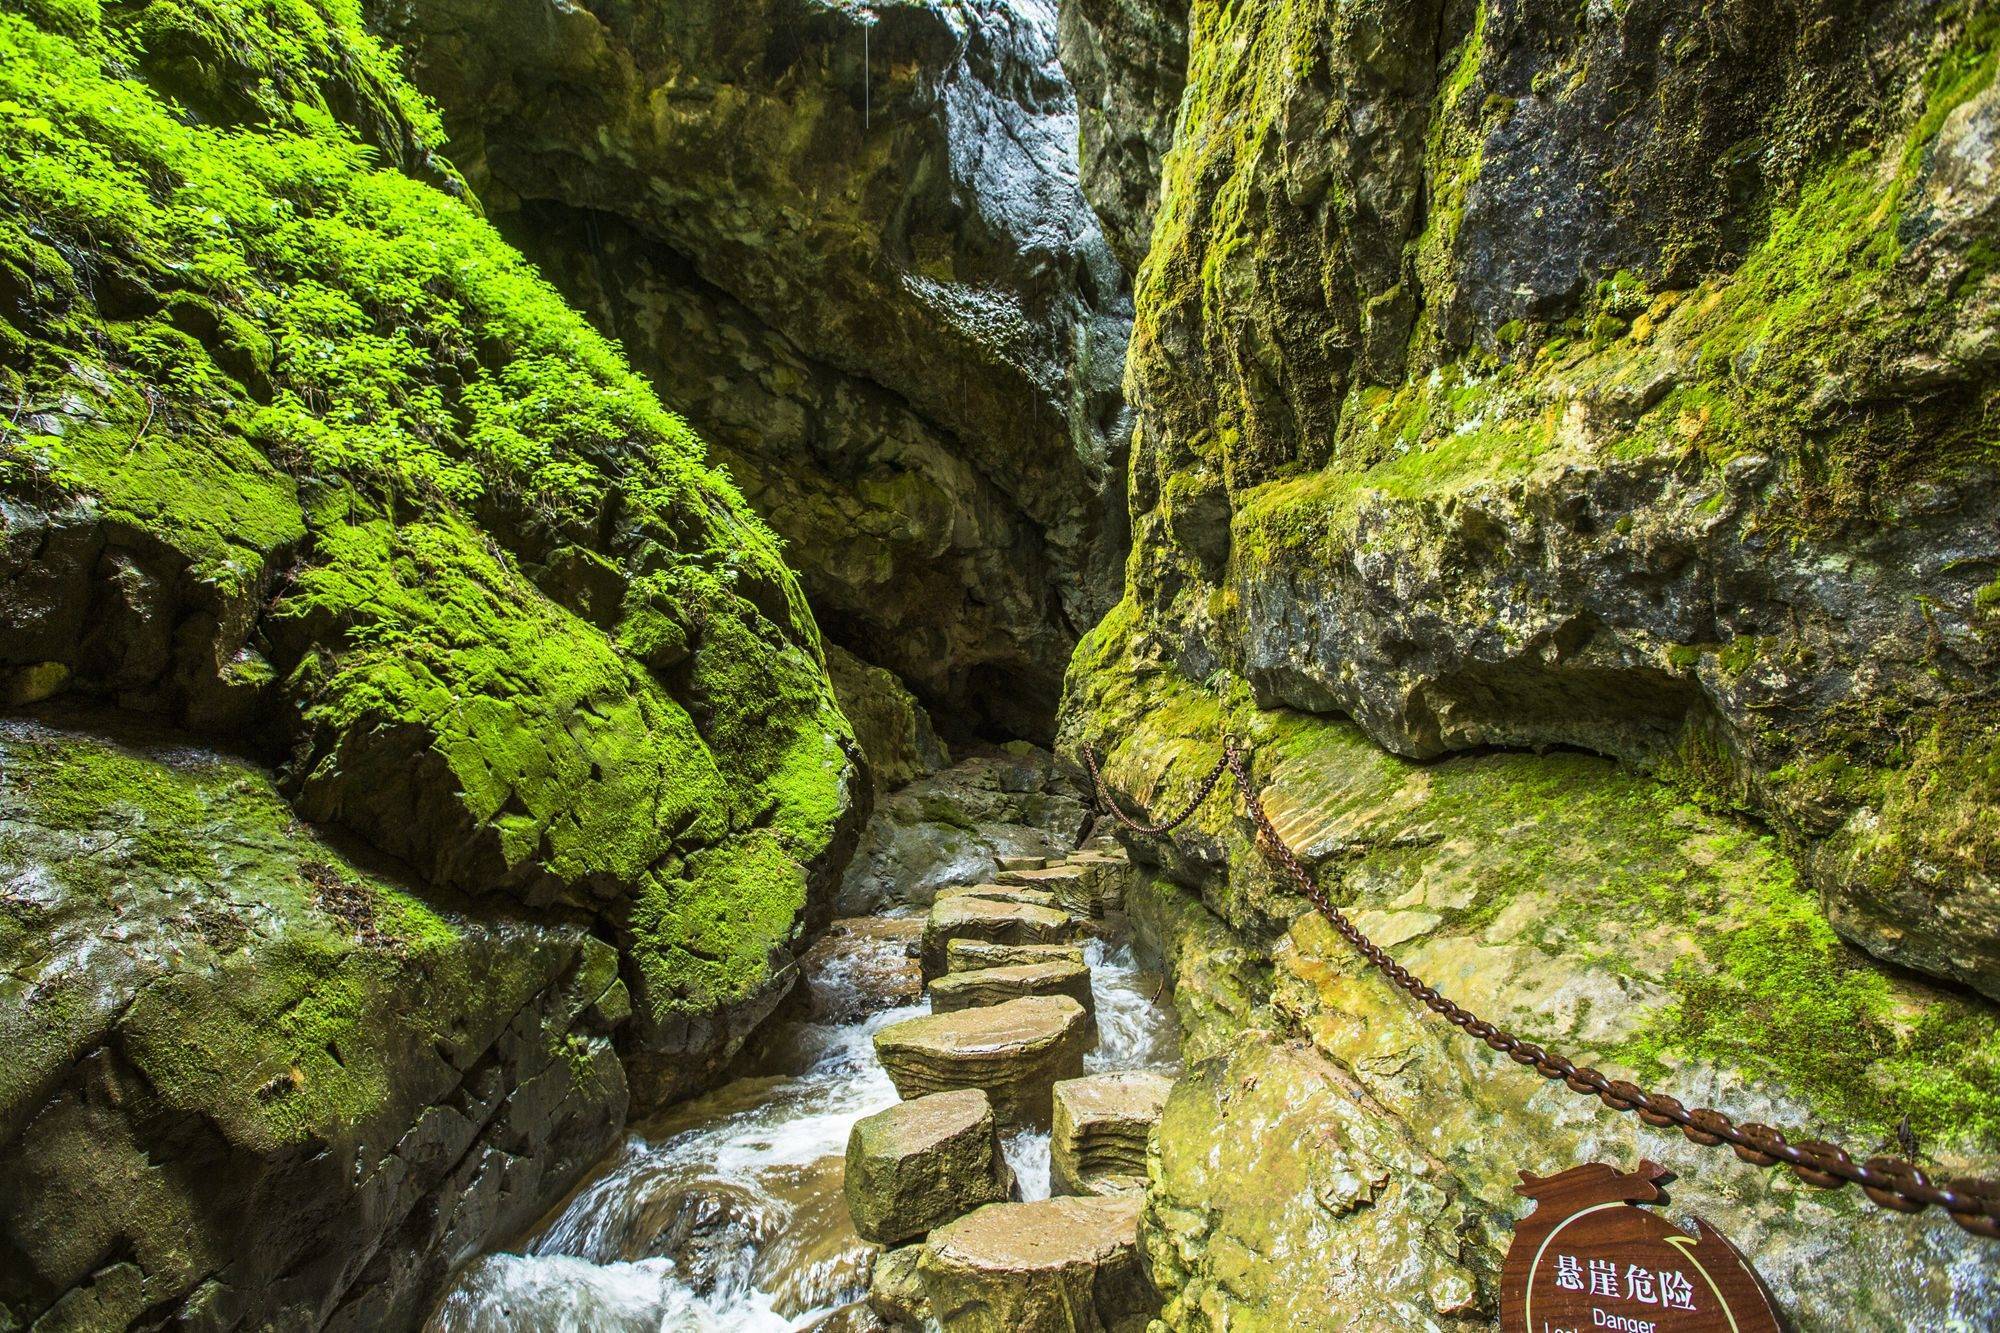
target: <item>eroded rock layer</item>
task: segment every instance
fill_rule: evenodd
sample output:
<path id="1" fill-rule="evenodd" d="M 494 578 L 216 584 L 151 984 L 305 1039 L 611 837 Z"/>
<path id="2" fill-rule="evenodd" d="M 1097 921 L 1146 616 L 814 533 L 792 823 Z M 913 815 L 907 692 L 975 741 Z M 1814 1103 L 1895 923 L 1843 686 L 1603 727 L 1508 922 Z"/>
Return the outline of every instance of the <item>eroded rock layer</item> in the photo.
<path id="1" fill-rule="evenodd" d="M 1826 1136 L 1864 1154 L 1913 1142 L 1927 1168 L 1947 1175 L 2000 1173 L 2000 1086 L 1994 1082 L 2000 1014 L 1988 999 L 1884 966 L 1835 934 L 1778 838 L 1593 755 L 1492 753 L 1419 765 L 1384 753 L 1352 724 L 1256 706 L 1246 690 L 1226 701 L 1124 661 L 1097 660 L 1078 714 L 1095 720 L 1079 737 L 1110 749 L 1109 780 L 1129 801 L 1142 791 L 1164 812 L 1186 802 L 1226 729 L 1251 745 L 1253 778 L 1277 828 L 1365 932 L 1416 974 L 1485 1017 L 1607 1072 L 1803 1139 Z M 1498 1317 L 1498 1268 L 1521 1203 L 1516 1172 L 1652 1158 L 1675 1171 L 1674 1208 L 1704 1215 L 1742 1247 L 1802 1333 L 1990 1323 L 2000 1311 L 1988 1246 L 1937 1213 L 1907 1218 L 1878 1209 L 1853 1189 L 1826 1193 L 1612 1113 L 1471 1040 L 1387 983 L 1252 850 L 1240 803 L 1216 798 L 1170 838 L 1134 843 L 1160 873 L 1128 889 L 1127 910 L 1170 973 L 1191 1066 L 1166 1102 L 1141 1229 L 1171 1327 L 1197 1329 L 1330 1323 L 1418 1327 Z M 1289 1263 L 1242 1264 L 1243 1253 L 1294 1255 Z"/>
<path id="2" fill-rule="evenodd" d="M 457 157 L 509 233 L 613 334 L 717 448 L 757 508 L 787 540 L 820 617 L 836 638 L 969 726 L 1047 739 L 1068 647 L 1105 609 L 1123 556 L 1124 421 L 1119 390 L 1130 309 L 1123 276 L 1078 188 L 1076 105 L 1056 58 L 1055 8 L 1043 0 L 861 6 L 818 0 L 642 5 L 424 3 L 381 9 L 418 54 L 418 81 L 443 104 Z"/>
<path id="3" fill-rule="evenodd" d="M 1415 759 L 1486 747 L 1578 747 L 1647 765 L 1711 806 L 1743 808 L 1779 828 L 1840 932 L 1884 958 L 2000 994 L 2000 790 L 1995 784 L 2000 482 L 1996 482 L 1993 139 L 1996 17 L 1985 4 L 1724 5 L 1667 0 L 1573 6 L 1430 0 L 1424 3 L 1196 5 L 1189 24 L 1185 91 L 1139 293 L 1127 388 L 1137 412 L 1130 600 L 1104 632 L 1190 682 L 1225 672 L 1248 683 L 1260 705 L 1351 716 L 1377 742 Z M 1150 141 L 1152 113 L 1134 109 L 1097 151 Z"/>

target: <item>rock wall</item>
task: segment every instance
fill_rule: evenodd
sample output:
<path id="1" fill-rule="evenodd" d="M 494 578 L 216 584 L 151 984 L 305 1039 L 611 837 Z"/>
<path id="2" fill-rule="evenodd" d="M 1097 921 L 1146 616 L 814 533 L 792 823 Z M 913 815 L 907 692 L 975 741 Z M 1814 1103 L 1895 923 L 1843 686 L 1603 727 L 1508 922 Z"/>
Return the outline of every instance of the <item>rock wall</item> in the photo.
<path id="1" fill-rule="evenodd" d="M 1419 764 L 1384 753 L 1352 723 L 1256 706 L 1247 689 L 1220 700 L 1088 638 L 1079 657 L 1093 669 L 1077 700 L 1093 720 L 1076 738 L 1109 748 L 1110 782 L 1158 812 L 1180 807 L 1211 759 L 1219 729 L 1232 728 L 1254 748 L 1253 777 L 1276 825 L 1366 933 L 1455 1000 L 1581 1062 L 1802 1139 L 1829 1136 L 1859 1154 L 1900 1153 L 1905 1133 L 1932 1171 L 1990 1176 L 2000 1169 L 2000 1010 L 1983 998 L 1882 965 L 1836 936 L 1775 836 L 1594 755 L 1490 753 Z M 1744 1248 L 1799 1333 L 1987 1326 L 2000 1314 L 1991 1245 L 1936 1213 L 1907 1218 L 1878 1209 L 1852 1188 L 1826 1193 L 1606 1110 L 1469 1039 L 1387 984 L 1252 851 L 1240 801 L 1216 797 L 1173 837 L 1130 844 L 1156 873 L 1127 891 L 1127 909 L 1170 977 L 1190 1068 L 1174 1088 L 1152 1148 L 1142 1237 L 1171 1329 L 1436 1328 L 1490 1325 L 1499 1315 L 1498 1275 L 1513 1221 L 1527 1210 L 1515 1173 L 1651 1158 L 1676 1172 L 1670 1217 L 1704 1216 Z"/>
<path id="2" fill-rule="evenodd" d="M 455 155 L 505 230 L 613 336 L 716 447 L 752 502 L 784 538 L 828 634 L 864 660 L 897 673 L 931 707 L 966 730 L 1048 739 L 1065 660 L 1078 632 L 1104 613 L 1124 554 L 1122 485 L 1127 431 L 1119 388 L 1131 307 L 1125 280 L 1077 186 L 1075 102 L 1056 60 L 1055 8 L 1041 0 L 861 5 L 815 0 L 625 6 L 423 3 L 382 6 L 383 21 L 415 51 L 417 79 L 443 105 Z"/>
<path id="3" fill-rule="evenodd" d="M 75 759 L 39 732 L 10 732 L 0 897 L 0 1014 L 28 1051 L 0 1098 L 8 1187 L 0 1323 L 31 1323 L 54 1307 L 217 1327 L 406 1324 L 442 1270 L 533 1217 L 622 1123 L 625 1099 L 651 1106 L 703 1085 L 793 984 L 792 947 L 821 920 L 871 800 L 850 726 L 837 706 L 814 620 L 774 538 L 645 383 L 488 226 L 440 149 L 441 126 L 347 3 L 89 5 L 9 0 L 0 19 L 0 704 L 84 707 Z M 112 706 L 176 730 L 136 752 L 91 748 Z M 236 744 L 278 775 L 279 806 L 260 770 L 181 753 L 192 739 Z M 365 881 L 300 820 L 382 862 Z M 68 765 L 121 776 L 88 789 Z"/>
<path id="4" fill-rule="evenodd" d="M 1652 0 L 1564 9 L 1496 3 L 1196 7 L 1185 95 L 1139 295 L 1128 388 L 1140 419 L 1130 488 L 1136 552 L 1128 588 L 1146 636 L 1191 681 L 1225 670 L 1248 681 L 1261 704 L 1352 716 L 1377 742 L 1414 759 L 1485 747 L 1577 746 L 1651 767 L 1711 805 L 1750 811 L 1782 831 L 1843 934 L 1889 960 L 2000 993 L 2000 901 L 1994 757 L 2000 510 L 1995 464 L 1991 141 L 1995 18 L 1985 5 L 1725 6 Z"/>
<path id="5" fill-rule="evenodd" d="M 1069 1 L 1073 79 L 1109 89 L 1084 176 L 1128 252 L 1143 233 L 1161 98 L 1182 87 L 1139 274 L 1126 390 L 1136 413 L 1126 598 L 1080 645 L 1067 682 L 1059 748 L 1098 747 L 1117 795 L 1155 818 L 1179 807 L 1231 728 L 1255 743 L 1255 776 L 1281 828 L 1367 931 L 1448 994 L 1576 1057 L 1792 1134 L 1892 1152 L 1907 1132 L 1929 1166 L 1990 1175 L 2000 1168 L 1991 995 L 2000 994 L 2000 795 L 1994 762 L 2000 551 L 1990 139 L 2000 22 L 1986 4 L 1817 4 L 1195 3 L 1178 72 L 1174 36 L 1111 60 L 1099 31 L 1172 33 L 1153 8 Z M 1675 1211 L 1703 1213 L 1744 1245 L 1800 1329 L 1980 1326 L 2000 1316 L 1988 1249 L 1942 1218 L 1882 1215 L 1851 1191 L 1820 1194 L 1614 1116 L 1468 1042 L 1388 989 L 1269 871 L 1226 795 L 1173 838 L 1134 844 L 1160 875 L 1132 904 L 1168 961 L 1195 1062 L 1170 1102 L 1152 1161 L 1145 1236 L 1171 1328 L 1434 1327 L 1493 1320 L 1516 1171 L 1651 1156 L 1679 1172 Z"/>
<path id="6" fill-rule="evenodd" d="M 8 963 L 0 1025 L 9 1055 L 0 1093 L 0 1315 L 11 1326 L 118 1330 L 173 1316 L 196 1328 L 411 1327 L 452 1263 L 518 1233 L 619 1139 L 629 1094 L 611 1035 L 631 1010 L 616 956 L 581 920 L 523 915 L 412 887 L 304 830 L 260 767 L 187 744 L 184 735 L 98 713 L 48 720 L 0 720 L 0 954 Z"/>

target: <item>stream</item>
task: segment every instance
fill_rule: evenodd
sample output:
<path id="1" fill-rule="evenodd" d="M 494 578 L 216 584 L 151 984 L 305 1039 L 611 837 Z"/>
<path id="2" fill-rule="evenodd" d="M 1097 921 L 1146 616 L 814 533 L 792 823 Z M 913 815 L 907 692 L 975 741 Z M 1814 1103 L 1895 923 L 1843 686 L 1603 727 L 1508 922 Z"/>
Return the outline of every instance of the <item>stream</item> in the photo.
<path id="1" fill-rule="evenodd" d="M 874 1056 L 873 1035 L 892 1023 L 928 1012 L 928 1002 L 906 1003 L 915 964 L 905 954 L 922 917 L 894 914 L 845 924 L 844 948 L 802 959 L 811 1012 L 771 1025 L 732 1080 L 696 1099 L 632 1125 L 622 1146 L 512 1252 L 481 1256 L 460 1274 L 427 1325 L 428 1333 L 506 1333 L 525 1328 L 561 1333 L 758 1332 L 807 1329 L 865 1294 L 875 1247 L 854 1234 L 842 1194 L 844 1152 L 853 1122 L 897 1102 L 896 1090 Z M 1086 1057 L 1087 1070 L 1178 1070 L 1178 1034 L 1168 1009 L 1155 1002 L 1160 978 L 1141 969 L 1128 943 L 1096 939 L 1087 944 L 1098 1029 L 1097 1045 Z M 1047 1133 L 1023 1131 L 1003 1141 L 1025 1200 L 1049 1194 L 1049 1142 Z"/>

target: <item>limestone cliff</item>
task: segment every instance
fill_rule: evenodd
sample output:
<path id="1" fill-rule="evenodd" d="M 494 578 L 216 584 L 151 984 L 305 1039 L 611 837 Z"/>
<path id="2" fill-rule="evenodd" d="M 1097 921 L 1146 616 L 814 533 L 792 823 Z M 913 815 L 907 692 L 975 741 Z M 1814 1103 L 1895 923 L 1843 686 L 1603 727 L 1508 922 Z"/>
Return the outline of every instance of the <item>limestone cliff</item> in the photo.
<path id="1" fill-rule="evenodd" d="M 1282 827 L 1367 929 L 1449 993 L 1570 1052 L 1747 1117 L 1880 1150 L 1906 1126 L 1933 1165 L 1992 1174 L 2000 1166 L 1993 1005 L 2000 988 L 2000 791 L 1995 779 L 2000 450 L 1995 437 L 1993 82 L 2000 23 L 1988 4 L 1279 3 L 1193 4 L 1180 70 L 1167 49 L 1073 72 L 1122 83 L 1083 175 L 1134 169 L 1158 152 L 1158 100 L 1184 82 L 1138 278 L 1127 390 L 1136 414 L 1126 599 L 1080 646 L 1068 680 L 1062 742 L 1108 748 L 1115 789 L 1156 815 L 1178 806 L 1230 726 L 1256 742 L 1255 774 Z M 1218 800 L 1183 834 L 1136 849 L 1160 861 L 1150 929 L 1174 966 L 1178 1005 L 1211 1054 L 1175 1091 L 1154 1159 L 1146 1233 L 1172 1327 L 1289 1327 L 1326 1318 L 1365 1327 L 1429 1328 L 1493 1318 L 1515 1170 L 1653 1155 L 1683 1175 L 1675 1203 L 1736 1231 L 1800 1328 L 1979 1326 L 2000 1314 L 1989 1254 L 1945 1220 L 1883 1217 L 1850 1192 L 1822 1196 L 1611 1116 L 1442 1029 L 1368 973 L 1251 852 L 1241 812 Z M 1144 180 L 1092 191 L 1113 221 L 1144 216 Z M 1085 34 L 1111 10 L 1165 10 L 1070 1 L 1065 25 Z"/>
<path id="2" fill-rule="evenodd" d="M 2000 495 L 1996 486 L 1992 140 L 1994 15 L 1986 5 L 1723 6 L 1654 1 L 1566 9 L 1496 4 L 1196 7 L 1184 99 L 1140 292 L 1128 387 L 1140 417 L 1131 484 L 1135 551 L 1128 587 L 1150 642 L 1191 681 L 1224 669 L 1248 681 L 1260 704 L 1350 715 L 1377 741 L 1414 759 L 1489 746 L 1576 746 L 1654 768 L 1709 805 L 1750 811 L 1781 830 L 1842 933 L 1885 958 L 2000 993 L 2000 791 L 1994 784 Z"/>
<path id="3" fill-rule="evenodd" d="M 80 707 L 76 741 L 8 732 L 0 909 L 0 1023 L 25 1037 L 0 1097 L 0 1144 L 8 1163 L 0 1323 L 31 1322 L 55 1306 L 221 1327 L 319 1324 L 347 1306 L 356 1327 L 405 1322 L 444 1266 L 501 1237 L 562 1191 L 622 1120 L 626 1095 L 654 1104 L 701 1084 L 792 985 L 791 946 L 824 915 L 869 799 L 849 724 L 837 708 L 815 624 L 770 532 L 705 460 L 702 443 L 489 227 L 439 149 L 441 127 L 346 0 L 267 5 L 8 0 L 0 25 L 0 704 Z M 134 752 L 97 745 L 109 706 L 245 750 L 279 779 L 154 738 Z M 380 870 L 330 850 L 345 837 Z"/>
<path id="4" fill-rule="evenodd" d="M 838 0 L 496 5 L 426 0 L 380 9 L 415 55 L 418 82 L 442 104 L 455 155 L 506 232 L 635 357 L 666 398 L 712 441 L 751 502 L 782 536 L 827 633 L 864 660 L 893 671 L 961 730 L 1048 739 L 1065 659 L 1078 634 L 1107 610 L 1123 550 L 1124 421 L 1119 386 L 1131 308 L 1124 278 L 1077 186 L 1077 108 L 1056 59 L 1055 8 L 1045 0 L 859 4 Z"/>

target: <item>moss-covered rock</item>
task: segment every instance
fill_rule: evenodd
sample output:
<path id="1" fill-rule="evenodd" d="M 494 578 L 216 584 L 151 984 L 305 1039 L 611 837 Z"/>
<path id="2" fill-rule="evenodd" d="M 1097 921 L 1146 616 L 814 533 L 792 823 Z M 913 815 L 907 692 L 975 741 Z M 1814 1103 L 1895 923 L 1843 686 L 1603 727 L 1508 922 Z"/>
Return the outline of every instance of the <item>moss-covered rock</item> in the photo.
<path id="1" fill-rule="evenodd" d="M 579 923 L 530 919 L 387 878 L 302 828 L 263 770 L 187 744 L 184 737 L 95 714 L 0 724 L 0 1037 L 11 1054 L 0 1080 L 1 1322 L 113 1329 L 170 1311 L 214 1327 L 383 1326 L 413 1322 L 454 1254 L 513 1235 L 617 1140 L 628 1098 L 611 1031 L 626 1006 L 615 955 Z"/>
<path id="2" fill-rule="evenodd" d="M 833 699 L 815 625 L 771 535 L 703 459 L 701 443 L 487 225 L 441 158 L 436 118 L 345 4 L 258 9 L 218 1 L 120 12 L 26 3 L 1 14 L 0 183 L 17 205 L 0 222 L 3 312 L 24 337 L 5 368 L 19 402 L 6 429 L 0 654 L 25 699 L 57 668 L 68 690 L 167 715 L 201 731 L 243 736 L 286 764 L 286 786 L 308 818 L 349 829 L 441 885 L 597 913 L 617 932 L 636 1006 L 626 1048 L 646 1101 L 674 1096 L 717 1065 L 790 983 L 787 951 L 803 923 L 826 918 L 830 887 L 865 808 L 850 730 Z"/>
<path id="3" fill-rule="evenodd" d="M 1830 1136 L 1860 1153 L 1895 1151 L 1906 1134 L 1935 1171 L 1989 1175 L 2000 1169 L 2000 1015 L 1991 1002 L 1887 968 L 1837 937 L 1775 837 L 1733 817 L 1704 812 L 1667 786 L 1587 754 L 1491 754 L 1418 765 L 1382 752 L 1351 724 L 1256 707 L 1245 689 L 1213 694 L 1088 640 L 1073 685 L 1077 739 L 1107 751 L 1107 778 L 1125 802 L 1158 812 L 1180 807 L 1230 729 L 1253 746 L 1252 774 L 1275 825 L 1359 926 L 1417 974 L 1488 1018 L 1616 1075 L 1804 1137 Z M 1850 1191 L 1823 1193 L 1651 1129 L 1535 1076 L 1433 1017 L 1366 965 L 1251 846 L 1244 808 L 1225 791 L 1170 838 L 1134 843 L 1165 875 L 1127 891 L 1132 918 L 1168 963 L 1193 1068 L 1170 1100 L 1159 1136 L 1144 1234 L 1172 1327 L 1280 1327 L 1329 1312 L 1362 1326 L 1420 1327 L 1497 1313 L 1497 1272 L 1518 1200 L 1515 1170 L 1546 1172 L 1591 1159 L 1663 1161 L 1679 1175 L 1675 1206 L 1707 1216 L 1742 1245 L 1800 1329 L 1980 1325 L 2000 1312 L 1983 1243 L 1939 1215 L 1895 1217 Z M 1874 1272 L 1912 1273 L 1909 1283 L 1878 1284 Z M 1313 1254 L 1279 1265 L 1257 1256 Z"/>
<path id="4" fill-rule="evenodd" d="M 1842 934 L 1891 960 L 2000 993 L 2000 915 L 1986 701 L 1997 675 L 1989 587 L 2000 555 L 2000 457 L 1993 428 L 1995 189 L 1988 173 L 1998 28 L 1989 5 L 1908 3 L 1723 10 L 1685 0 L 1610 5 L 1252 4 L 1195 6 L 1178 134 L 1165 161 L 1159 224 L 1140 280 L 1128 389 L 1138 413 L 1130 582 L 1139 632 L 1190 680 L 1231 670 L 1267 705 L 1350 715 L 1378 742 L 1414 758 L 1485 747 L 1579 746 L 1655 768 L 1710 807 L 1752 810 L 1782 830 Z"/>
<path id="5" fill-rule="evenodd" d="M 905 680 L 925 702 L 980 730 L 1047 741 L 1067 650 L 1108 604 L 1125 545 L 1120 489 L 1128 430 L 1118 393 L 1130 316 L 1129 286 L 1077 186 L 1077 105 L 1056 58 L 1055 10 L 991 0 L 905 0 L 863 7 L 840 0 L 697 0 L 619 6 L 426 0 L 370 6 L 415 55 L 415 77 L 442 105 L 455 154 L 503 227 L 613 336 L 714 445 L 757 509 L 784 537 L 828 635 Z"/>
<path id="6" fill-rule="evenodd" d="M 837 645 L 828 645 L 827 656 L 829 670 L 841 708 L 853 726 L 878 792 L 886 792 L 935 773 L 951 764 L 949 750 L 936 734 L 929 714 L 893 674 L 865 662 Z"/>

